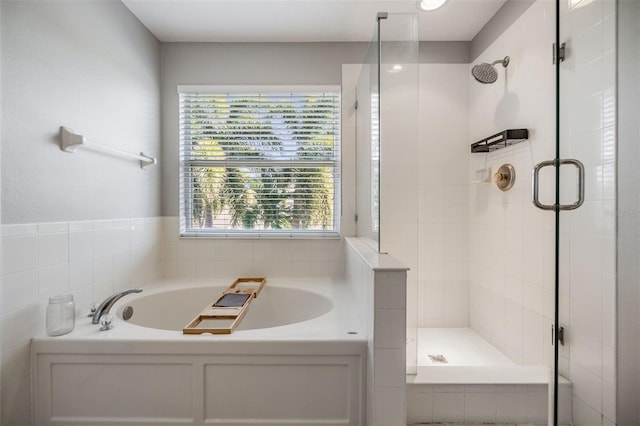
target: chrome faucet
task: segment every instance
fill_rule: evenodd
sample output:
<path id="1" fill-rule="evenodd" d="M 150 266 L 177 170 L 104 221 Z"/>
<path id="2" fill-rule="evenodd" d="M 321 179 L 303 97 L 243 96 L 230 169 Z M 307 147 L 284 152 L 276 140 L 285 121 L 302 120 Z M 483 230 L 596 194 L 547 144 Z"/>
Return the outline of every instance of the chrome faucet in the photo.
<path id="1" fill-rule="evenodd" d="M 92 319 L 92 324 L 96 324 L 100 323 L 100 318 L 104 315 L 109 314 L 109 312 L 112 307 L 119 299 L 128 294 L 135 293 L 139 293 L 144 290 L 141 288 L 130 288 L 132 289 L 127 289 L 110 296 L 106 299 L 91 313 Z"/>

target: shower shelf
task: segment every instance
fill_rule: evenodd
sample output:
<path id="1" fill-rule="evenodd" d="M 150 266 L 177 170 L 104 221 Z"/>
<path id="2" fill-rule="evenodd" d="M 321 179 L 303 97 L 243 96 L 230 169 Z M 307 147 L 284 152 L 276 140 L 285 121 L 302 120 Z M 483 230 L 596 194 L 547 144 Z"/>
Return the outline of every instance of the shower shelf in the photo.
<path id="1" fill-rule="evenodd" d="M 486 153 L 510 146 L 528 139 L 529 135 L 528 129 L 507 129 L 503 131 L 481 140 L 472 144 L 471 145 L 471 153 Z"/>

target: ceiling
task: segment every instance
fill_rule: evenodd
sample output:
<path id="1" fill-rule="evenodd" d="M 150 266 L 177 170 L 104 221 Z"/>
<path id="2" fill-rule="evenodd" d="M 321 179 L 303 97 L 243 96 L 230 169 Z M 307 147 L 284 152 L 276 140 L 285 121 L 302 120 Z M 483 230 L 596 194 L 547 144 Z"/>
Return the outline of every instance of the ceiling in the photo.
<path id="1" fill-rule="evenodd" d="M 400 13 L 419 13 L 419 39 L 426 41 L 470 41 L 503 4 L 507 0 L 450 0 L 438 10 L 430 12 L 418 11 L 416 0 L 191 0 L 121 0 L 161 42 L 311 42 L 368 41 L 372 38 L 377 12 Z"/>

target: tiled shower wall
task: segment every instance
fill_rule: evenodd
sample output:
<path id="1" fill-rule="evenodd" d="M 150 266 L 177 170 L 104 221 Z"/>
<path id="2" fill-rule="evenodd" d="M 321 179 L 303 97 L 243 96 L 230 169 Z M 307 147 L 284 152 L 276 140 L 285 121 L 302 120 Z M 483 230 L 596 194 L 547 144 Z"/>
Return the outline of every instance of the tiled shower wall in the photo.
<path id="1" fill-rule="evenodd" d="M 468 82 L 470 89 L 470 136 L 472 143 L 506 129 L 527 128 L 530 132 L 529 140 L 508 148 L 489 153 L 471 153 L 469 180 L 476 181 L 481 170 L 489 169 L 492 176 L 503 163 L 513 164 L 516 174 L 515 185 L 507 192 L 502 192 L 491 182 L 470 184 L 470 265 L 471 287 L 470 321 L 472 328 L 518 364 L 548 365 L 552 354 L 549 336 L 553 311 L 553 267 L 554 263 L 553 228 L 553 214 L 535 208 L 531 201 L 530 174 L 535 164 L 554 157 L 554 67 L 551 61 L 551 46 L 555 32 L 553 1 L 541 0 L 535 3 L 506 30 L 474 63 L 489 62 L 511 56 L 507 69 L 497 64 L 498 80 L 493 84 L 482 84 L 475 81 L 469 73 Z M 547 180 L 541 183 L 543 189 L 553 189 L 553 181 Z M 544 194 L 543 201 L 549 203 L 548 194 Z"/>
<path id="2" fill-rule="evenodd" d="M 468 152 L 469 110 L 468 64 L 419 64 L 419 105 L 420 111 L 418 152 L 419 156 L 418 215 L 418 327 L 469 327 L 469 218 Z"/>

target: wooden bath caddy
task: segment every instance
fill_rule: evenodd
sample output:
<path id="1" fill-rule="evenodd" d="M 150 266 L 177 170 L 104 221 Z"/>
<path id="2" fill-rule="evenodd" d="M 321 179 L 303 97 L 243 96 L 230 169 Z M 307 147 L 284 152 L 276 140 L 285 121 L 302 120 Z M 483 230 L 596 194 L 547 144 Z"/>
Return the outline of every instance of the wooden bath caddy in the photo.
<path id="1" fill-rule="evenodd" d="M 266 278 L 237 278 L 220 296 L 217 300 L 206 307 L 188 324 L 183 329 L 183 334 L 201 334 L 205 333 L 218 334 L 231 334 L 244 317 L 253 299 L 256 298 L 266 283 Z M 229 325 L 219 327 L 201 326 L 204 321 L 211 322 L 218 321 Z"/>

